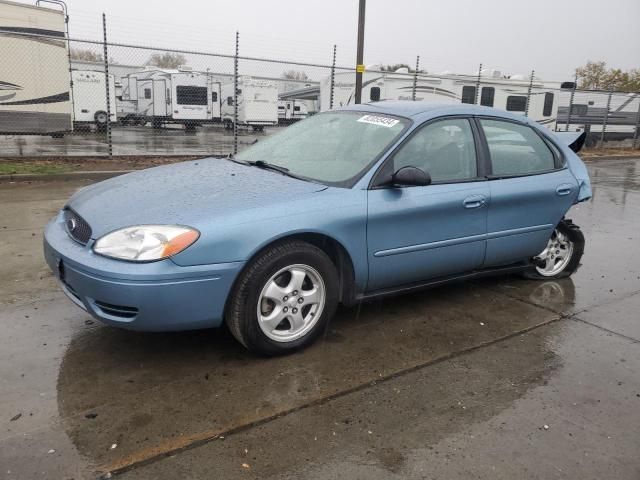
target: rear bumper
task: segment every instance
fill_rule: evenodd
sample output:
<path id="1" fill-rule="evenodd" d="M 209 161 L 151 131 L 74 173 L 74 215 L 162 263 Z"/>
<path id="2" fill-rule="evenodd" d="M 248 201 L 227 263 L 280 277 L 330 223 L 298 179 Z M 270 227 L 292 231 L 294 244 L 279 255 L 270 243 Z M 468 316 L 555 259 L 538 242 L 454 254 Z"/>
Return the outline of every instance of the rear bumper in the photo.
<path id="1" fill-rule="evenodd" d="M 225 303 L 233 283 L 244 262 L 239 262 L 184 267 L 177 265 L 169 259 L 150 263 L 135 263 L 113 260 L 94 254 L 91 249 L 91 240 L 87 246 L 81 245 L 69 238 L 59 215 L 46 226 L 44 242 L 44 253 L 47 263 L 61 283 L 62 289 L 73 302 L 104 323 L 126 329 L 149 331 L 167 331 L 217 327 L 222 323 Z"/>

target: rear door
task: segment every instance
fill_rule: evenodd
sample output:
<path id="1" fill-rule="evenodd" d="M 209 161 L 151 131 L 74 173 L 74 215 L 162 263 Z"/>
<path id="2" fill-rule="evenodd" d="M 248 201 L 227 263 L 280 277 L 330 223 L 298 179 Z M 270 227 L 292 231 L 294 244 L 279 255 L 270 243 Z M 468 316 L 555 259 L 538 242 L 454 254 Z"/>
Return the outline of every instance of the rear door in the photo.
<path id="1" fill-rule="evenodd" d="M 490 164 L 489 186 L 490 192 L 490 203 L 487 225 L 487 247 L 485 261 L 487 267 L 508 264 L 525 260 L 540 253 L 544 248 L 552 232 L 576 199 L 578 187 L 577 181 L 566 166 L 558 149 L 533 128 L 520 122 L 494 118 L 479 118 L 477 122 L 486 140 L 486 146 Z"/>

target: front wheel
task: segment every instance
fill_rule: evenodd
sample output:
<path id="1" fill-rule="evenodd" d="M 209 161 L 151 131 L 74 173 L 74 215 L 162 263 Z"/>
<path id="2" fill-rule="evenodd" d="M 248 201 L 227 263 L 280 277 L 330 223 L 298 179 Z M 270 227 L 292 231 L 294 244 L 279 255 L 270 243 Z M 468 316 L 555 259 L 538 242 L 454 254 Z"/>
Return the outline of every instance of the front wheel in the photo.
<path id="1" fill-rule="evenodd" d="M 534 258 L 534 266 L 523 274 L 526 278 L 535 279 L 566 278 L 575 272 L 580 265 L 580 261 L 584 251 L 585 240 L 580 228 L 569 220 L 562 220 L 553 232 L 544 250 Z"/>
<path id="2" fill-rule="evenodd" d="M 305 347 L 312 343 L 327 325 L 338 304 L 338 276 L 334 264 L 324 251 L 306 242 L 294 240 L 280 243 L 269 248 L 252 261 L 239 278 L 230 298 L 225 318 L 228 327 L 236 339 L 251 351 L 265 355 L 276 355 L 288 353 Z"/>

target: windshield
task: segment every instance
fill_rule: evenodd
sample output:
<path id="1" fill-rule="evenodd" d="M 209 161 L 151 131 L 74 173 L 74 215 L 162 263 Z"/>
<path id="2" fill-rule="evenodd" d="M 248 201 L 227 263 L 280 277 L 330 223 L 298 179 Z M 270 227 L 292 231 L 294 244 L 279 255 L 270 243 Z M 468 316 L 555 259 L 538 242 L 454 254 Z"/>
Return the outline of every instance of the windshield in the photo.
<path id="1" fill-rule="evenodd" d="M 288 169 L 291 174 L 333 186 L 352 186 L 355 182 L 402 132 L 410 121 L 406 119 L 387 115 L 347 111 L 340 111 L 318 114 L 288 127 L 280 133 L 262 140 L 236 155 L 236 159 L 248 161 L 262 161 Z"/>

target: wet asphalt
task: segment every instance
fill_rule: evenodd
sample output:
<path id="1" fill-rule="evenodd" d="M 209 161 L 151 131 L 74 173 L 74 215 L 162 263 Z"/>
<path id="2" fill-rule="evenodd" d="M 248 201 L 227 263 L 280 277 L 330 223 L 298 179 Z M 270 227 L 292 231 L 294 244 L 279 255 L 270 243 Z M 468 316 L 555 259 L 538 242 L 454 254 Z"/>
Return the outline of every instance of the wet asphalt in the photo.
<path id="1" fill-rule="evenodd" d="M 113 155 L 177 155 L 194 154 L 225 155 L 233 151 L 234 140 L 233 131 L 227 131 L 219 123 L 198 127 L 193 131 L 185 131 L 181 125 L 168 125 L 163 128 L 155 129 L 150 126 L 114 126 L 111 133 L 112 151 Z M 61 139 L 45 135 L 0 135 L 0 151 L 4 157 L 23 156 L 28 157 L 55 156 L 105 155 L 109 153 L 107 132 L 79 130 L 64 135 Z M 238 145 L 240 149 L 262 138 L 278 131 L 283 127 L 268 127 L 262 132 L 255 132 L 249 128 L 239 127 L 238 132 Z"/>
<path id="2" fill-rule="evenodd" d="M 469 479 L 640 479 L 640 159 L 590 161 L 594 198 L 573 208 L 569 215 L 583 230 L 587 241 L 582 267 L 568 280 L 536 282 L 513 277 L 485 279 L 341 309 L 326 335 L 310 349 L 284 358 L 262 359 L 246 353 L 225 330 L 162 334 L 133 333 L 102 326 L 68 301 L 57 287 L 41 256 L 42 226 L 83 182 L 66 182 L 0 185 L 0 348 L 0 478 L 95 478 L 109 471 L 125 479 L 230 478 Z"/>

